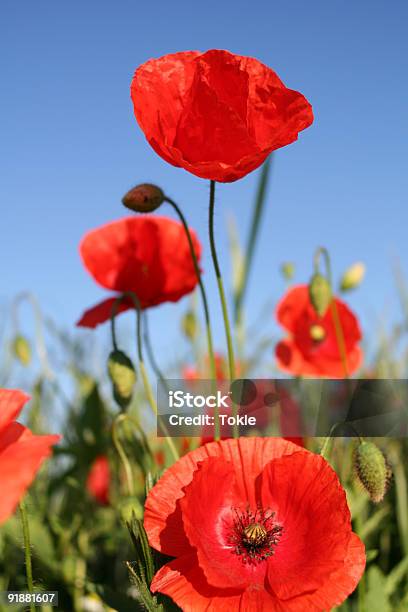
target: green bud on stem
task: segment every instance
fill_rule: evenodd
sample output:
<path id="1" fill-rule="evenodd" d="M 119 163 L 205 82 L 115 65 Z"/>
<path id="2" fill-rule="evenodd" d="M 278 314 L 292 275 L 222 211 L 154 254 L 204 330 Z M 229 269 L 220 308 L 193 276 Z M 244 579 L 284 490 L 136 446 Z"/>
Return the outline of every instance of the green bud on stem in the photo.
<path id="1" fill-rule="evenodd" d="M 27 366 L 31 363 L 32 354 L 30 345 L 28 341 L 25 337 L 21 335 L 17 335 L 14 339 L 12 343 L 12 348 L 14 356 L 18 359 L 23 366 Z"/>
<path id="2" fill-rule="evenodd" d="M 359 443 L 354 453 L 354 465 L 358 479 L 368 494 L 370 498 L 374 503 L 378 503 L 382 501 L 388 489 L 391 476 L 391 470 L 383 453 L 374 443 L 363 441 Z"/>
<path id="3" fill-rule="evenodd" d="M 330 284 L 326 278 L 319 273 L 315 273 L 312 277 L 309 284 L 309 294 L 310 300 L 317 314 L 321 317 L 325 315 L 332 299 L 332 293 Z"/>
<path id="4" fill-rule="evenodd" d="M 113 394 L 116 401 L 121 408 L 125 409 L 130 403 L 132 398 L 134 386 L 137 378 L 135 369 L 131 360 L 125 353 L 119 350 L 115 350 L 110 353 L 108 360 L 108 373 L 113 386 Z"/>

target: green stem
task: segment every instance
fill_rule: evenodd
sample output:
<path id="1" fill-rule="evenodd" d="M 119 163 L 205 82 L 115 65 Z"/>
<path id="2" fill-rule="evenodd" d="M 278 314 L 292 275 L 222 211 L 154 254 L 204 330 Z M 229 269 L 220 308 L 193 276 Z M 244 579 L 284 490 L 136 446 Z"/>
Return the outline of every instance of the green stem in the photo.
<path id="1" fill-rule="evenodd" d="M 345 338 L 335 298 L 332 296 L 330 305 L 335 331 L 337 344 L 345 375 L 345 379 L 350 377 L 349 371 L 346 346 Z M 332 274 L 330 257 L 326 248 L 321 247 L 315 252 L 314 262 L 315 272 L 318 272 L 319 268 L 319 262 L 320 256 L 324 257 L 326 269 L 327 279 L 329 283 L 331 292 L 333 292 Z"/>
<path id="2" fill-rule="evenodd" d="M 164 200 L 171 205 L 177 214 L 184 228 L 188 241 L 195 271 L 199 285 L 203 305 L 205 322 L 207 339 L 209 363 L 210 365 L 210 372 L 212 380 L 215 381 L 217 377 L 216 374 L 216 365 L 213 344 L 209 309 L 207 296 L 202 277 L 190 230 L 184 215 L 179 206 L 170 198 L 166 196 Z M 214 413 L 215 421 L 215 433 L 214 438 L 219 441 L 220 438 L 220 427 L 218 415 L 218 408 L 216 408 Z"/>
<path id="3" fill-rule="evenodd" d="M 118 428 L 119 424 L 123 422 L 127 419 L 127 415 L 120 413 L 115 419 L 112 425 L 112 437 L 115 447 L 122 462 L 125 472 L 128 490 L 128 495 L 132 497 L 135 493 L 132 470 L 131 466 L 119 437 Z"/>
<path id="4" fill-rule="evenodd" d="M 22 526 L 23 534 L 25 557 L 26 576 L 27 582 L 28 591 L 33 594 L 33 579 L 32 570 L 31 551 L 30 534 L 27 513 L 25 505 L 22 500 L 19 505 L 21 521 Z M 35 612 L 35 606 L 33 602 L 30 602 L 30 611 Z"/>
<path id="5" fill-rule="evenodd" d="M 266 198 L 266 193 L 270 172 L 272 157 L 268 157 L 263 165 L 260 176 L 250 230 L 243 266 L 242 276 L 235 296 L 234 305 L 234 320 L 237 325 L 241 323 L 242 315 L 242 307 L 248 283 L 250 269 L 253 259 L 256 242 Z"/>
<path id="6" fill-rule="evenodd" d="M 331 429 L 328 436 L 325 439 L 321 450 L 320 455 L 327 460 L 329 456 L 331 451 L 334 434 L 337 428 L 345 425 L 346 423 L 349 428 L 353 430 L 360 443 L 363 442 L 363 439 L 358 432 L 351 423 L 347 423 L 346 421 L 342 421 L 334 424 Z"/>
<path id="7" fill-rule="evenodd" d="M 218 289 L 221 303 L 225 331 L 227 343 L 229 368 L 229 375 L 231 381 L 235 380 L 235 363 L 231 329 L 229 320 L 227 304 L 224 287 L 216 250 L 214 235 L 214 218 L 215 196 L 215 181 L 210 181 L 210 188 L 209 215 L 209 230 L 210 246 L 213 264 L 217 280 Z M 234 420 L 233 433 L 233 438 L 238 438 L 239 434 L 238 425 L 236 421 L 237 413 L 237 408 L 236 403 L 232 402 Z"/>
<path id="8" fill-rule="evenodd" d="M 147 312 L 143 312 L 143 317 L 144 321 L 143 322 L 144 331 L 143 336 L 145 346 L 148 358 L 152 369 L 164 387 L 168 390 L 168 386 L 165 378 L 159 366 L 155 357 L 151 341 L 148 321 Z"/>
<path id="9" fill-rule="evenodd" d="M 144 363 L 142 346 L 141 323 L 141 307 L 139 299 L 134 292 L 124 292 L 114 303 L 112 309 L 111 319 L 112 341 L 115 348 L 116 346 L 115 321 L 115 316 L 117 308 L 122 300 L 128 298 L 132 300 L 137 316 L 137 342 L 138 364 L 142 379 L 147 400 L 156 418 L 159 419 L 158 408 L 152 390 L 147 372 Z M 165 439 L 171 454 L 176 462 L 179 458 L 179 454 L 172 439 L 168 435 L 164 423 L 161 423 L 161 427 L 165 434 Z"/>

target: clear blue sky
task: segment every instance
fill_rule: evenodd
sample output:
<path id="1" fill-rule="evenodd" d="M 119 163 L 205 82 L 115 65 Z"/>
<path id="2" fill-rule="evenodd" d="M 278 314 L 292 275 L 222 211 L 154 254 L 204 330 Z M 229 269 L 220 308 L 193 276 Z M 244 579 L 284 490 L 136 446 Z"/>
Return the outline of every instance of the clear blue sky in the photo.
<path id="1" fill-rule="evenodd" d="M 24 289 L 32 290 L 55 321 L 71 329 L 82 310 L 106 296 L 81 267 L 77 246 L 86 230 L 122 216 L 121 195 L 135 183 L 149 181 L 159 184 L 182 205 L 189 220 L 202 236 L 206 255 L 204 263 L 217 329 L 220 317 L 206 239 L 207 183 L 167 164 L 150 149 L 134 119 L 128 90 L 134 69 L 149 58 L 180 50 L 221 48 L 256 57 L 274 68 L 287 85 L 304 93 L 314 106 L 315 122 L 296 143 L 278 151 L 251 283 L 249 305 L 252 314 L 268 299 L 277 300 L 284 288 L 277 268 L 283 260 L 294 260 L 298 266 L 297 280 L 307 280 L 314 247 L 324 243 L 331 251 L 336 275 L 356 259 L 365 261 L 369 272 L 361 290 L 349 298 L 369 333 L 378 314 L 397 311 L 391 267 L 393 257 L 399 257 L 403 270 L 408 274 L 407 233 L 407 156 L 408 140 L 406 67 L 408 6 L 405 1 L 264 1 L 224 0 L 156 2 L 89 0 L 19 2 L 3 0 L 0 11 L 1 119 L 0 160 L 1 239 L 0 244 L 0 304 L 7 305 L 15 294 Z M 241 181 L 218 188 L 217 230 L 222 266 L 228 275 L 227 241 L 224 223 L 228 210 L 237 216 L 243 237 L 247 231 L 256 179 L 255 173 Z M 172 329 L 177 307 L 164 305 L 150 316 L 156 342 L 171 355 L 177 331 Z M 217 345 L 223 349 L 223 337 L 220 331 Z"/>

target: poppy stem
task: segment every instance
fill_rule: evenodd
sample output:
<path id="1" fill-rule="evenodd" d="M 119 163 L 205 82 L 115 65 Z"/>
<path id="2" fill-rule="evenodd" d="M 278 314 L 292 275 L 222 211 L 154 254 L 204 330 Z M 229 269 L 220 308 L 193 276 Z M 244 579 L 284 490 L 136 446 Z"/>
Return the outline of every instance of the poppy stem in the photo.
<path id="1" fill-rule="evenodd" d="M 115 300 L 112 309 L 111 321 L 112 337 L 112 341 L 115 348 L 116 341 L 114 319 L 115 319 L 116 311 L 121 301 L 127 298 L 132 300 L 137 316 L 137 342 L 138 364 L 141 375 L 146 397 L 151 408 L 155 416 L 161 424 L 161 428 L 165 434 L 165 439 L 172 456 L 176 462 L 179 458 L 179 454 L 175 445 L 172 439 L 168 434 L 165 424 L 161 422 L 161 417 L 159 416 L 158 409 L 147 372 L 144 363 L 142 345 L 141 322 L 141 305 L 137 295 L 133 292 L 125 292 Z"/>
<path id="2" fill-rule="evenodd" d="M 221 303 L 225 331 L 227 343 L 230 381 L 235 381 L 235 363 L 232 337 L 224 286 L 216 250 L 214 235 L 214 219 L 215 197 L 215 181 L 210 180 L 210 187 L 209 214 L 209 232 L 210 246 L 213 264 L 217 280 L 218 289 Z M 237 407 L 234 401 L 232 403 L 234 420 L 233 431 L 233 437 L 238 439 L 239 435 L 238 425 L 236 421 L 237 413 Z"/>
<path id="3" fill-rule="evenodd" d="M 143 337 L 149 362 L 153 370 L 157 377 L 166 389 L 168 390 L 168 386 L 165 378 L 159 366 L 155 357 L 150 337 L 147 313 L 146 310 L 143 314 L 143 329 L 144 327 Z"/>
<path id="4" fill-rule="evenodd" d="M 30 536 L 29 525 L 26 508 L 24 503 L 22 500 L 19 505 L 21 521 L 22 526 L 23 534 L 25 557 L 26 577 L 28 590 L 31 594 L 33 591 L 33 577 L 32 572 L 31 549 Z M 30 602 L 30 611 L 35 612 L 35 606 L 33 602 Z"/>
<path id="5" fill-rule="evenodd" d="M 182 211 L 175 201 L 165 195 L 165 201 L 172 206 L 179 218 L 184 228 L 188 241 L 193 262 L 198 282 L 202 300 L 204 312 L 206 330 L 211 379 L 215 381 L 217 379 L 215 357 L 214 352 L 208 301 L 206 292 L 202 278 L 189 227 L 185 217 Z M 218 415 L 218 408 L 216 408 L 214 413 L 215 431 L 214 440 L 220 440 L 220 427 Z"/>
<path id="6" fill-rule="evenodd" d="M 332 296 L 330 306 L 332 314 L 336 337 L 337 344 L 345 375 L 345 378 L 349 378 L 349 372 L 345 339 L 337 306 L 335 299 Z M 320 256 L 324 256 L 327 278 L 330 287 L 332 295 L 333 293 L 333 288 L 331 262 L 329 254 L 326 248 L 321 247 L 315 252 L 314 264 L 316 274 L 319 270 L 319 264 Z"/>
<path id="7" fill-rule="evenodd" d="M 243 269 L 239 285 L 236 291 L 234 302 L 234 320 L 237 325 L 242 325 L 242 307 L 248 283 L 249 275 L 253 258 L 258 232 L 266 198 L 266 192 L 269 179 L 272 157 L 268 156 L 262 167 L 257 190 L 253 215 L 243 265 Z"/>
<path id="8" fill-rule="evenodd" d="M 127 418 L 127 414 L 120 413 L 113 422 L 112 427 L 112 439 L 115 447 L 122 462 L 125 472 L 129 496 L 134 496 L 135 491 L 134 486 L 132 469 L 128 459 L 126 453 L 120 440 L 118 432 L 118 427 L 120 423 L 124 422 Z"/>

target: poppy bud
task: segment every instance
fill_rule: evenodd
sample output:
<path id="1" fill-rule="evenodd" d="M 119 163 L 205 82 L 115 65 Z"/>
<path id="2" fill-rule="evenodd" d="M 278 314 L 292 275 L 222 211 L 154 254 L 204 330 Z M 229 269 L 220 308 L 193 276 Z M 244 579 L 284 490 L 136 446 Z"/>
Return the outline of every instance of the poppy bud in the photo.
<path id="1" fill-rule="evenodd" d="M 184 334 L 189 340 L 193 341 L 196 337 L 199 330 L 198 327 L 198 323 L 195 315 L 193 311 L 189 310 L 185 314 L 182 319 L 181 324 L 182 330 Z"/>
<path id="2" fill-rule="evenodd" d="M 163 191 L 158 187 L 152 184 L 141 184 L 128 191 L 122 199 L 124 206 L 135 212 L 144 213 L 152 212 L 158 208 L 163 202 L 165 197 Z"/>
<path id="3" fill-rule="evenodd" d="M 348 291 L 358 287 L 361 283 L 364 277 L 365 273 L 365 265 L 361 262 L 357 262 L 348 268 L 343 275 L 341 279 L 340 286 L 340 291 Z"/>
<path id="4" fill-rule="evenodd" d="M 27 366 L 31 361 L 32 354 L 31 353 L 31 349 L 30 345 L 28 341 L 25 337 L 21 335 L 17 335 L 14 339 L 12 345 L 12 350 L 14 355 L 20 362 L 23 366 Z"/>
<path id="5" fill-rule="evenodd" d="M 383 453 L 374 443 L 363 441 L 357 447 L 354 454 L 354 466 L 359 480 L 374 503 L 378 503 L 382 501 L 388 489 L 391 476 L 391 470 Z"/>
<path id="6" fill-rule="evenodd" d="M 291 262 L 283 262 L 281 266 L 281 273 L 285 280 L 289 280 L 293 279 L 295 272 L 295 265 Z"/>
<path id="7" fill-rule="evenodd" d="M 312 277 L 309 286 L 309 294 L 310 300 L 316 312 L 319 316 L 323 316 L 326 312 L 332 300 L 332 293 L 330 285 L 327 279 L 319 273 L 315 273 Z"/>
<path id="8" fill-rule="evenodd" d="M 132 362 L 126 354 L 119 350 L 113 350 L 109 356 L 108 363 L 108 373 L 113 385 L 113 394 L 116 401 L 121 408 L 126 408 L 129 404 L 132 398 L 133 390 L 136 380 L 136 372 Z"/>

